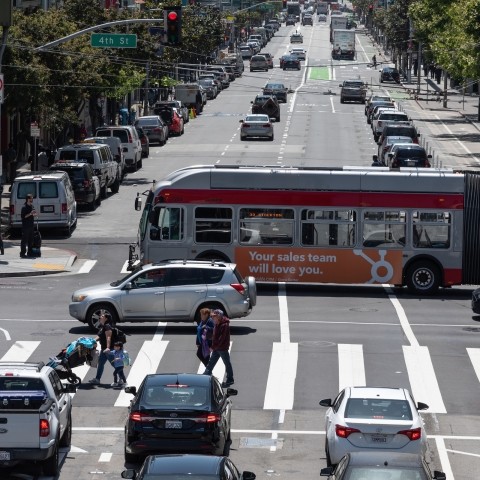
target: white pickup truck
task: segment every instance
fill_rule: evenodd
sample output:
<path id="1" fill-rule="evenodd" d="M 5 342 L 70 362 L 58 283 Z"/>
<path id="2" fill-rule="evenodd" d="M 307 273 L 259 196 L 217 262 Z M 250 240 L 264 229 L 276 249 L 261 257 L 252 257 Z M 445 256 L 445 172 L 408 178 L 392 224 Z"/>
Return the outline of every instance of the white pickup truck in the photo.
<path id="1" fill-rule="evenodd" d="M 43 468 L 44 475 L 57 476 L 59 469 L 59 447 L 70 447 L 72 431 L 72 406 L 70 393 L 74 393 L 76 389 L 75 385 L 63 385 L 55 370 L 43 363 L 5 362 L 0 362 L 0 466 L 11 466 L 24 461 L 39 462 Z"/>

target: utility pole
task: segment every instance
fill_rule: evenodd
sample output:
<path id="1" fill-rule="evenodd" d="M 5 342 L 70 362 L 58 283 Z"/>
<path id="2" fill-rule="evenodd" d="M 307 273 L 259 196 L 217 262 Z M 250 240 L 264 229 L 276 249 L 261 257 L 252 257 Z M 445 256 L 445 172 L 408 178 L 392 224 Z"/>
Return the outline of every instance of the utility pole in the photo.
<path id="1" fill-rule="evenodd" d="M 420 42 L 418 43 L 417 68 L 417 95 L 420 95 L 421 72 L 422 58 L 422 43 Z"/>

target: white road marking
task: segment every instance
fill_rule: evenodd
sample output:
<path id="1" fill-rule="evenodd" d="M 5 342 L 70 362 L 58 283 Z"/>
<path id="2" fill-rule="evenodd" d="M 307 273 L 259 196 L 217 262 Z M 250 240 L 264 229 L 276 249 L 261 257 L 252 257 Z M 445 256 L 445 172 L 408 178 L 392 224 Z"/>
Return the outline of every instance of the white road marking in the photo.
<path id="1" fill-rule="evenodd" d="M 82 274 L 89 273 L 97 262 L 97 260 L 86 260 L 82 266 L 78 271 L 79 274 Z"/>
<path id="2" fill-rule="evenodd" d="M 11 339 L 11 337 L 9 333 L 6 329 L 0 328 L 0 331 L 3 332 L 6 341 L 10 341 Z"/>
<path id="3" fill-rule="evenodd" d="M 98 462 L 110 462 L 112 457 L 112 453 L 106 452 L 102 452 L 100 456 Z"/>
<path id="4" fill-rule="evenodd" d="M 339 378 L 339 392 L 348 386 L 365 386 L 366 384 L 363 350 L 363 345 L 351 344 L 338 344 Z"/>
<path id="5" fill-rule="evenodd" d="M 435 413 L 447 413 L 439 387 L 429 352 L 428 347 L 424 346 L 403 346 L 403 350 L 410 383 L 413 395 L 416 401 L 420 401 L 428 404 L 430 408 L 424 412 Z"/>
<path id="6" fill-rule="evenodd" d="M 446 478 L 449 480 L 454 480 L 453 472 L 452 471 L 447 452 L 445 446 L 444 438 L 449 438 L 447 437 L 442 438 L 440 437 L 436 437 L 435 440 L 439 458 L 442 467 L 442 471 L 446 474 Z"/>
<path id="7" fill-rule="evenodd" d="M 127 384 L 131 386 L 135 386 L 139 387 L 146 374 L 155 373 L 164 354 L 167 346 L 169 342 L 162 340 L 166 325 L 163 321 L 158 324 L 157 331 L 153 339 L 149 341 L 145 341 L 137 356 L 134 360 L 127 378 Z M 114 405 L 116 407 L 128 407 L 133 396 L 122 390 L 119 395 Z"/>
<path id="8" fill-rule="evenodd" d="M 469 356 L 475 372 L 479 381 L 480 381 L 480 348 L 467 348 L 467 352 Z"/>
<path id="9" fill-rule="evenodd" d="M 5 362 L 26 362 L 41 342 L 39 341 L 16 341 L 5 354 L 0 360 L 0 361 Z"/>
<path id="10" fill-rule="evenodd" d="M 384 284 L 384 287 L 390 300 L 394 307 L 405 335 L 412 346 L 419 346 L 419 343 L 414 334 L 405 312 L 403 308 L 398 300 L 394 294 L 390 286 Z"/>

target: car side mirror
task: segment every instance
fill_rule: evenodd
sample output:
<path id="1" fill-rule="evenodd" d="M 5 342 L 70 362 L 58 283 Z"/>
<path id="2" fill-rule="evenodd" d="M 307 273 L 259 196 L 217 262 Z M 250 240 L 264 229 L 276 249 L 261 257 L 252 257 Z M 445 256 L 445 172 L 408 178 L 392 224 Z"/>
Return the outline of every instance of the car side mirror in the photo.
<path id="1" fill-rule="evenodd" d="M 425 410 L 429 408 L 429 407 L 426 403 L 420 402 L 418 402 L 417 405 L 417 410 Z"/>
<path id="2" fill-rule="evenodd" d="M 249 102 L 252 104 L 255 102 L 251 101 Z"/>
<path id="3" fill-rule="evenodd" d="M 124 388 L 124 391 L 133 395 L 136 395 L 137 391 L 136 386 L 128 386 Z"/>
<path id="4" fill-rule="evenodd" d="M 231 388 L 227 388 L 226 392 L 226 396 L 228 397 L 232 396 L 236 396 L 238 394 L 238 390 Z"/>
<path id="5" fill-rule="evenodd" d="M 141 198 L 139 193 L 137 193 L 137 197 L 135 199 L 135 209 L 136 211 L 140 211 L 142 207 L 142 198 Z"/>
<path id="6" fill-rule="evenodd" d="M 245 480 L 255 480 L 256 478 L 256 477 L 255 473 L 248 471 L 243 471 L 242 475 L 242 479 Z"/>
<path id="7" fill-rule="evenodd" d="M 446 480 L 446 474 L 444 472 L 438 471 L 435 470 L 433 476 L 434 480 Z"/>
<path id="8" fill-rule="evenodd" d="M 331 407 L 332 405 L 332 400 L 330 399 L 324 399 L 319 402 L 320 407 L 321 406 L 326 407 Z"/>
<path id="9" fill-rule="evenodd" d="M 431 159 L 432 157 L 431 153 L 430 155 L 429 153 L 427 156 L 428 159 Z"/>
<path id="10" fill-rule="evenodd" d="M 131 282 L 127 282 L 124 287 L 124 290 L 132 290 L 133 288 L 133 286 Z"/>
<path id="11" fill-rule="evenodd" d="M 320 472 L 320 476 L 329 476 L 333 474 L 334 468 L 332 467 L 325 467 L 327 468 L 322 468 Z"/>
<path id="12" fill-rule="evenodd" d="M 121 478 L 133 480 L 135 480 L 136 476 L 136 471 L 133 469 L 128 469 L 121 472 Z"/>
<path id="13" fill-rule="evenodd" d="M 343 84 L 340 84 L 339 87 L 342 88 L 343 86 Z"/>
<path id="14" fill-rule="evenodd" d="M 270 117 L 269 119 L 271 123 L 275 123 L 276 120 L 275 117 Z"/>

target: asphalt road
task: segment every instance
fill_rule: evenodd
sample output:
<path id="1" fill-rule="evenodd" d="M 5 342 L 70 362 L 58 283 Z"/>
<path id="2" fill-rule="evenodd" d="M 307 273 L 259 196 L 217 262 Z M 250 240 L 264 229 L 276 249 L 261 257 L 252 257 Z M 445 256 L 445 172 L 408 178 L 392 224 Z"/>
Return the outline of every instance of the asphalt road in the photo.
<path id="1" fill-rule="evenodd" d="M 273 285 L 260 287 L 257 306 L 249 317 L 232 323 L 232 358 L 238 395 L 234 400 L 231 458 L 240 470 L 253 470 L 260 480 L 270 478 L 317 479 L 321 468 L 325 466 L 323 408 L 318 405 L 319 399 L 335 397 L 342 385 L 363 382 L 368 385 L 401 386 L 411 389 L 416 399 L 431 405 L 430 413 L 423 414 L 429 439 L 429 456 L 434 468 L 446 471 L 448 480 L 474 479 L 479 466 L 480 448 L 479 396 L 480 390 L 479 331 L 469 308 L 471 288 L 458 287 L 429 298 L 413 297 L 403 290 L 379 286 L 295 286 Z M 246 72 L 214 101 L 209 102 L 203 114 L 187 124 L 184 136 L 171 139 L 165 147 L 153 147 L 141 170 L 128 175 L 118 194 L 109 196 L 95 212 L 82 212 L 72 237 L 66 240 L 44 234 L 46 246 L 67 246 L 78 254 L 77 269 L 73 274 L 0 280 L 0 360 L 15 354 L 19 359 L 45 361 L 74 339 L 92 332 L 67 314 L 71 292 L 80 287 L 114 280 L 122 276 L 130 242 L 135 241 L 140 212 L 134 211 L 134 198 L 151 186 L 151 182 L 180 167 L 196 164 L 238 164 L 319 166 L 370 165 L 376 147 L 361 104 L 340 104 L 338 85 L 345 79 L 359 77 L 375 84 L 378 74 L 366 65 L 374 50 L 363 35 L 358 34 L 358 56 L 355 62 L 331 62 L 327 25 L 302 26 L 308 58 L 306 69 L 284 72 L 278 68 L 278 59 L 287 49 L 292 27 L 282 27 L 267 47 L 277 67 L 267 73 Z M 124 468 L 123 431 L 128 396 L 108 387 L 113 375 L 107 364 L 103 386 L 82 385 L 74 396 L 74 430 L 71 450 L 63 453 L 60 480 L 117 479 Z M 187 324 L 151 324 L 125 325 L 124 330 L 131 335 L 126 346 L 134 362 L 127 374 L 130 384 L 147 372 L 197 372 L 200 366 L 195 356 L 195 327 Z M 281 108 L 281 121 L 275 125 L 275 141 L 239 141 L 239 121 L 249 110 L 250 102 L 267 80 L 280 80 L 295 91 Z M 450 155 L 452 141 L 442 142 L 442 118 L 433 122 L 395 86 L 382 86 L 392 92 L 421 128 L 422 138 L 455 167 L 472 161 L 462 146 L 463 155 Z M 36 466 L 17 467 L 12 472 L 38 478 Z M 95 372 L 81 366 L 77 372 L 86 382 Z"/>

